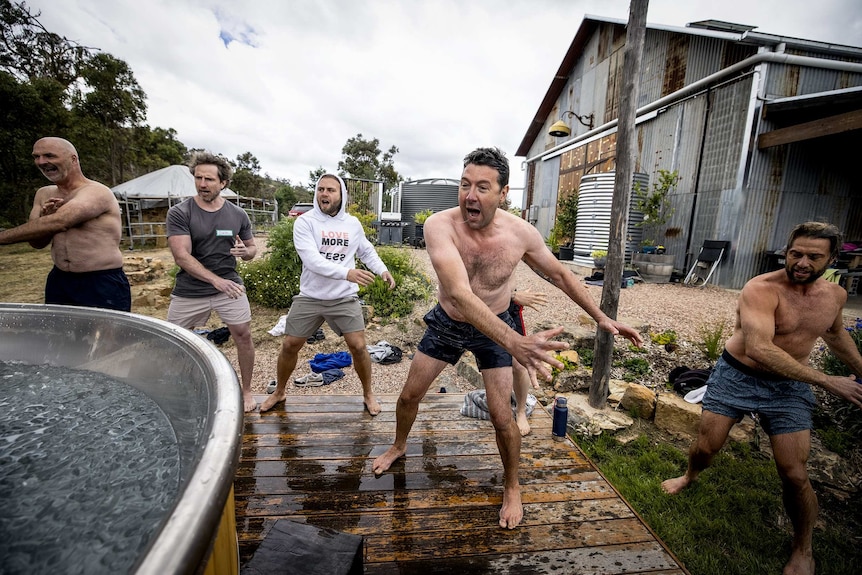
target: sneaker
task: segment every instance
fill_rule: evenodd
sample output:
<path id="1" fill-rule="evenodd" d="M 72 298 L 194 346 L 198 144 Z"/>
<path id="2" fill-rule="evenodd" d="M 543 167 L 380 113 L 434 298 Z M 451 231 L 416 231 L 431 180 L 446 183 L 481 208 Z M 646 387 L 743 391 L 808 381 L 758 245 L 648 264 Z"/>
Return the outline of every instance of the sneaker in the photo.
<path id="1" fill-rule="evenodd" d="M 277 385 L 277 384 L 276 380 L 271 380 L 267 386 L 266 391 L 267 394 L 271 394 L 275 392 Z"/>
<path id="2" fill-rule="evenodd" d="M 318 341 L 325 339 L 325 335 L 322 329 L 318 329 L 313 335 L 307 338 L 307 343 L 312 344 Z"/>
<path id="3" fill-rule="evenodd" d="M 296 379 L 294 381 L 295 385 L 301 387 L 318 387 L 323 385 L 323 376 L 319 373 L 312 373 Z"/>

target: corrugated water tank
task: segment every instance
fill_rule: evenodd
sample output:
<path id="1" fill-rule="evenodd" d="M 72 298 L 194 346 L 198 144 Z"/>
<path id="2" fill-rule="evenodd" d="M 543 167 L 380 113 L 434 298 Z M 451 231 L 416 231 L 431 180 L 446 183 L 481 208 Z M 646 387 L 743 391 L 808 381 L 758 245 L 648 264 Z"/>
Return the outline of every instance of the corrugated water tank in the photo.
<path id="1" fill-rule="evenodd" d="M 446 209 L 458 206 L 458 192 L 460 181 L 452 179 L 440 178 L 427 179 L 404 182 L 400 185 L 401 191 L 401 219 L 406 225 L 405 233 L 411 238 L 416 238 L 416 230 L 413 216 L 417 213 L 429 209 L 436 213 Z"/>
<path id="2" fill-rule="evenodd" d="M 581 178 L 578 194 L 578 212 L 574 243 L 574 254 L 573 263 L 588 267 L 593 267 L 593 259 L 589 254 L 595 250 L 608 250 L 615 176 L 615 171 L 598 174 L 589 174 Z M 633 188 L 630 199 L 625 248 L 625 261 L 630 261 L 632 253 L 637 251 L 642 238 L 642 229 L 638 224 L 643 221 L 643 214 L 635 209 L 636 199 L 634 188 L 636 183 L 643 190 L 648 189 L 649 177 L 646 173 L 634 173 L 633 178 Z"/>

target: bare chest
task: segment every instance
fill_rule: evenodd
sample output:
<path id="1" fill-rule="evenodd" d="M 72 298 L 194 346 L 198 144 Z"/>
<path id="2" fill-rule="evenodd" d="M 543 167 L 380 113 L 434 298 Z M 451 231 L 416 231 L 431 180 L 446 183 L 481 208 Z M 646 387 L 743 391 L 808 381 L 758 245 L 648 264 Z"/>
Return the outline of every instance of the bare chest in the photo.
<path id="1" fill-rule="evenodd" d="M 490 293 L 500 289 L 508 289 L 509 281 L 515 268 L 520 260 L 521 255 L 511 242 L 507 242 L 504 237 L 493 241 L 477 242 L 464 239 L 459 248 L 474 294 Z"/>
<path id="2" fill-rule="evenodd" d="M 838 304 L 824 294 L 803 296 L 791 295 L 782 298 L 776 311 L 775 320 L 775 331 L 777 335 L 806 335 L 812 337 L 819 336 L 831 327 L 839 310 Z"/>

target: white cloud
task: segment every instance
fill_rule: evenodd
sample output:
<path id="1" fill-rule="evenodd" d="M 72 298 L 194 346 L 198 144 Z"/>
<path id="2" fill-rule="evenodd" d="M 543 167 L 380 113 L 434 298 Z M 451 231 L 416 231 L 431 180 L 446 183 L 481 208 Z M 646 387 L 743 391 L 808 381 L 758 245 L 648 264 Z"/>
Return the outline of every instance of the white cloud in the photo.
<path id="1" fill-rule="evenodd" d="M 396 145 L 395 169 L 409 178 L 459 177 L 462 157 L 476 146 L 498 145 L 512 160 L 512 186 L 522 186 L 521 159 L 513 156 L 585 14 L 627 19 L 629 3 L 617 0 L 433 0 L 319 0 L 257 1 L 205 0 L 68 0 L 61 4 L 48 0 L 31 0 L 27 5 L 42 12 L 40 21 L 50 30 L 127 61 L 148 97 L 149 125 L 175 129 L 186 146 L 207 148 L 231 157 L 251 150 L 269 175 L 305 183 L 309 171 L 321 166 L 335 170 L 344 142 L 358 133 L 379 139 L 383 150 Z M 707 2 L 703 1 L 652 0 L 647 22 L 676 26 L 699 20 L 714 19 L 756 25 L 761 32 L 862 46 L 862 6 L 855 0 L 823 0 L 814 11 L 810 2 L 788 0 Z"/>

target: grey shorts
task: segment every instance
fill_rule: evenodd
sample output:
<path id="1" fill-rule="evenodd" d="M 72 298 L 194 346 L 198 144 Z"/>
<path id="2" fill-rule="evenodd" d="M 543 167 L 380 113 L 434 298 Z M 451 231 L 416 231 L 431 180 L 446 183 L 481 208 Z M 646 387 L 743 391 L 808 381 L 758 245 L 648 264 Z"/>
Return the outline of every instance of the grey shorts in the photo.
<path id="1" fill-rule="evenodd" d="M 251 314 L 249 301 L 245 293 L 238 298 L 233 298 L 221 292 L 215 295 L 193 298 L 171 295 L 167 321 L 188 329 L 205 326 L 209 320 L 211 314 L 214 310 L 226 325 L 238 325 L 247 323 L 251 321 Z"/>
<path id="2" fill-rule="evenodd" d="M 320 300 L 297 294 L 293 299 L 286 318 L 285 333 L 290 336 L 306 338 L 314 334 L 325 321 L 337 335 L 361 331 L 365 328 L 361 305 L 357 297 L 351 297 L 334 300 Z"/>
<path id="3" fill-rule="evenodd" d="M 757 413 L 762 427 L 768 435 L 777 435 L 812 429 L 812 411 L 817 403 L 809 384 L 795 380 L 785 379 L 770 373 L 756 371 L 740 362 L 725 350 L 717 362 L 707 382 L 706 394 L 703 399 L 703 409 L 738 420 L 748 413 Z"/>

